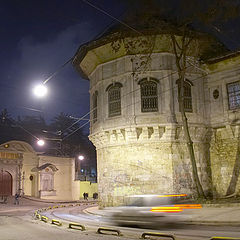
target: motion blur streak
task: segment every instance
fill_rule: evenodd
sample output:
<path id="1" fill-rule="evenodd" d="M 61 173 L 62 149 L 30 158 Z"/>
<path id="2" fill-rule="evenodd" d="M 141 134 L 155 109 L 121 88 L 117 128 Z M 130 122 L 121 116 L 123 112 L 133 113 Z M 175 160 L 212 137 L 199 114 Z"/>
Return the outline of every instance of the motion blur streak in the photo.
<path id="1" fill-rule="evenodd" d="M 198 209 L 202 208 L 201 204 L 177 204 L 173 206 L 176 207 L 180 207 L 182 209 Z"/>
<path id="2" fill-rule="evenodd" d="M 172 194 L 168 195 L 159 195 L 156 197 L 180 197 L 187 196 L 187 194 Z"/>
<path id="3" fill-rule="evenodd" d="M 171 213 L 174 212 L 180 212 L 183 210 L 179 207 L 175 207 L 176 206 L 172 207 L 151 207 L 153 208 L 149 211 L 154 212 L 167 212 Z"/>

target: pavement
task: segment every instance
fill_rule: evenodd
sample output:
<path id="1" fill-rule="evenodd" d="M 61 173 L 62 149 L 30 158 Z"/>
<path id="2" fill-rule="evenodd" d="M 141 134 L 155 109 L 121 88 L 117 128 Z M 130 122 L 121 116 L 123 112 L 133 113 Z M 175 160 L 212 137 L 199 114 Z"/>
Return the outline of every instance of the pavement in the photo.
<path id="1" fill-rule="evenodd" d="M 195 209 L 190 212 L 187 222 L 191 224 L 203 224 L 226 225 L 240 225 L 240 203 L 226 203 L 224 204 L 204 204 L 201 209 Z M 6 204 L 2 203 L 0 205 L 0 216 L 10 215 L 14 216 L 14 214 L 23 215 L 29 212 L 34 211 L 40 208 L 64 203 L 80 203 L 93 202 L 97 203 L 96 199 L 94 201 L 90 199 L 89 201 L 84 200 L 74 201 L 66 201 L 44 200 L 40 199 L 31 197 L 21 197 L 19 201 L 19 205 L 14 205 L 14 197 L 9 197 Z M 106 211 L 99 209 L 98 206 L 96 206 L 84 209 L 85 213 L 99 216 L 103 216 L 107 214 Z"/>

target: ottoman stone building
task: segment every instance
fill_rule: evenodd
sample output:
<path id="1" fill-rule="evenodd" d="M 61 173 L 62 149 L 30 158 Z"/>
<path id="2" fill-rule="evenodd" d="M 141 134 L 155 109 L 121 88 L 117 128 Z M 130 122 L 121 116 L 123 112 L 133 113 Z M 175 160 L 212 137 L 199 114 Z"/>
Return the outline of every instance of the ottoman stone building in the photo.
<path id="1" fill-rule="evenodd" d="M 98 181 L 100 203 L 103 207 L 120 203 L 125 195 L 138 194 L 181 193 L 193 193 L 193 188 L 191 164 L 184 136 L 178 100 L 179 86 L 178 76 L 171 38 L 172 30 L 163 22 L 161 30 L 141 29 L 141 36 L 130 30 L 115 28 L 111 29 L 100 37 L 81 46 L 75 56 L 73 63 L 75 67 L 80 73 L 82 77 L 90 81 L 91 113 L 90 139 L 96 147 L 97 151 Z M 184 89 L 184 106 L 188 119 L 191 137 L 193 141 L 200 181 L 205 192 L 217 196 L 234 193 L 240 194 L 239 168 L 240 80 L 240 53 L 229 53 L 221 44 L 210 37 L 200 34 L 189 48 Z M 198 59 L 195 55 L 196 47 L 198 51 Z M 176 31 L 175 36 L 182 35 Z"/>

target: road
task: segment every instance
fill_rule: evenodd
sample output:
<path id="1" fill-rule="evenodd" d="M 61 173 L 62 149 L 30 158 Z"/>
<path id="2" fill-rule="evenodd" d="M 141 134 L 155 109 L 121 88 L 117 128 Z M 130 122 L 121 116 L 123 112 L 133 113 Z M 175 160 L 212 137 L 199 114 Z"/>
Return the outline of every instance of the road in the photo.
<path id="1" fill-rule="evenodd" d="M 210 226 L 188 225 L 182 225 L 181 228 L 163 228 L 151 230 L 147 229 L 131 228 L 111 226 L 107 223 L 99 216 L 85 214 L 83 210 L 90 206 L 83 205 L 52 209 L 41 213 L 41 214 L 50 218 L 51 219 L 58 219 L 63 222 L 63 226 L 57 226 L 53 225 L 49 222 L 45 223 L 42 221 L 34 219 L 33 217 L 34 209 L 45 208 L 54 204 L 40 203 L 33 203 L 35 202 L 25 200 L 24 204 L 19 206 L 11 205 L 0 205 L 0 240 L 17 240 L 33 240 L 41 240 L 45 238 L 51 240 L 64 240 L 69 239 L 73 240 L 78 239 L 87 240 L 98 239 L 108 240 L 112 239 L 116 240 L 116 236 L 97 234 L 96 232 L 99 227 L 110 227 L 119 229 L 123 235 L 118 238 L 122 240 L 129 239 L 139 239 L 139 238 L 143 232 L 161 232 L 175 235 L 177 240 L 190 239 L 195 240 L 204 240 L 209 239 L 213 236 L 217 236 L 240 237 L 240 232 L 239 227 L 223 226 Z M 68 222 L 78 222 L 82 224 L 86 227 L 86 231 L 81 231 L 68 228 Z"/>

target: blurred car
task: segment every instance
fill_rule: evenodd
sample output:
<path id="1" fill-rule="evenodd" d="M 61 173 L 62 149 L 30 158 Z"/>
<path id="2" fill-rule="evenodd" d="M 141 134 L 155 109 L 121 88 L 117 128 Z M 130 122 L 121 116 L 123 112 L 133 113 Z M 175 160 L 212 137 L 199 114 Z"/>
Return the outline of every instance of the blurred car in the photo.
<path id="1" fill-rule="evenodd" d="M 201 208 L 201 204 L 195 204 L 188 198 L 186 194 L 165 194 L 163 195 L 135 195 L 127 197 L 123 206 L 108 208 L 108 221 L 117 225 L 124 226 L 129 226 L 129 225 L 145 227 L 153 226 L 154 227 L 165 224 L 171 224 L 186 220 L 188 209 L 197 209 Z"/>

